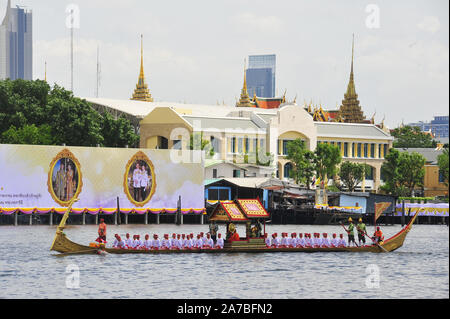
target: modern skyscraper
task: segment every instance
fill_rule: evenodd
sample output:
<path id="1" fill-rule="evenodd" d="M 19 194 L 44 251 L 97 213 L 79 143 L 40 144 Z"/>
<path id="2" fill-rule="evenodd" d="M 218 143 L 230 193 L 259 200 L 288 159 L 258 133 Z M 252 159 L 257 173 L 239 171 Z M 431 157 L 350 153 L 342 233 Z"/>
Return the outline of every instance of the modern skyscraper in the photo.
<path id="1" fill-rule="evenodd" d="M 32 80 L 32 14 L 31 10 L 27 10 L 18 6 L 12 9 L 10 0 L 8 0 L 6 14 L 0 27 L 0 79 L 9 79 L 13 80 L 18 79 Z"/>
<path id="2" fill-rule="evenodd" d="M 275 97 L 276 79 L 276 55 L 250 55 L 249 58 L 249 64 L 248 68 L 246 72 L 247 80 L 248 92 L 250 96 L 255 96 L 269 98 Z"/>

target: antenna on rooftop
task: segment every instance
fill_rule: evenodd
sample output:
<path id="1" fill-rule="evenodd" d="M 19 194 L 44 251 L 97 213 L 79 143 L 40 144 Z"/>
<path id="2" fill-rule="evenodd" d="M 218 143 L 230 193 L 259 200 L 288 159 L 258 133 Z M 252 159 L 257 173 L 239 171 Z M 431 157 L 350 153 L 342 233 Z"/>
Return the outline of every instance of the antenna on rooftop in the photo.
<path id="1" fill-rule="evenodd" d="M 99 59 L 99 45 L 97 48 L 97 73 L 96 82 L 96 96 L 98 99 L 99 95 L 99 90 L 101 78 L 101 65 Z"/>

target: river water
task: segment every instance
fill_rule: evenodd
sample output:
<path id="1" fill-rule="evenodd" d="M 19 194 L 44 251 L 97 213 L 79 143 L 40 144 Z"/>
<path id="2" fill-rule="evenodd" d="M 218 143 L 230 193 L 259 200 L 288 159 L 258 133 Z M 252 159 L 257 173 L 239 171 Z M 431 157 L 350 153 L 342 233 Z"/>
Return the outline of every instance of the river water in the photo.
<path id="1" fill-rule="evenodd" d="M 273 299 L 402 298 L 449 298 L 449 231 L 447 226 L 435 225 L 414 225 L 403 246 L 397 251 L 386 254 L 362 253 L 293 253 L 235 254 L 113 255 L 100 256 L 88 255 L 57 257 L 57 253 L 48 251 L 55 233 L 55 226 L 38 226 L 0 227 L 0 298 L 48 298 L 89 299 L 94 298 L 205 299 Z M 108 237 L 111 241 L 112 234 L 151 234 L 192 233 L 207 232 L 207 225 L 177 225 L 144 225 L 108 226 Z M 341 233 L 343 229 L 338 226 L 278 225 L 268 225 L 266 231 L 270 234 L 274 232 L 316 232 Z M 87 244 L 96 237 L 96 226 L 71 226 L 65 230 L 69 238 L 78 243 Z M 386 238 L 401 230 L 399 225 L 382 227 Z M 238 227 L 238 232 L 244 234 L 243 228 Z"/>

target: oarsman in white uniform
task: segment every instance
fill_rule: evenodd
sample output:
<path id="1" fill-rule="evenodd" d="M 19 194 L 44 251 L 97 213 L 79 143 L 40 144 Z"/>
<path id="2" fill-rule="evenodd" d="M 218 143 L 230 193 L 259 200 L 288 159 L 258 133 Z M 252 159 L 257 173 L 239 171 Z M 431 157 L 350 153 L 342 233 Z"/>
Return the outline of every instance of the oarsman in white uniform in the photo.
<path id="1" fill-rule="evenodd" d="M 331 247 L 335 248 L 339 246 L 339 239 L 338 239 L 336 234 L 333 234 L 332 237 L 333 237 L 331 241 Z"/>
<path id="2" fill-rule="evenodd" d="M 133 241 L 130 237 L 130 235 L 128 232 L 126 235 L 125 243 L 128 248 L 132 248 Z"/>
<path id="3" fill-rule="evenodd" d="M 116 248 L 125 249 L 126 246 L 125 243 L 118 234 L 115 234 L 115 239 L 113 243 L 113 248 Z"/>
<path id="4" fill-rule="evenodd" d="M 136 249 L 140 249 L 142 245 L 142 241 L 140 239 L 140 235 L 135 235 L 135 238 L 133 244 L 133 248 Z"/>
<path id="5" fill-rule="evenodd" d="M 197 249 L 202 249 L 203 245 L 203 240 L 200 233 L 199 235 L 198 233 L 197 237 L 197 241 L 196 239 L 194 247 Z"/>
<path id="6" fill-rule="evenodd" d="M 161 242 L 161 249 L 169 249 L 171 248 L 170 241 L 168 235 L 169 234 L 164 234 L 164 238 Z"/>
<path id="7" fill-rule="evenodd" d="M 201 231 L 200 235 L 203 242 L 203 245 L 205 245 L 207 239 L 204 233 L 202 232 Z"/>
<path id="8" fill-rule="evenodd" d="M 183 242 L 185 242 L 181 239 L 181 235 L 179 234 L 177 234 L 177 243 L 176 241 L 177 249 L 181 250 L 182 248 L 183 250 Z"/>
<path id="9" fill-rule="evenodd" d="M 210 249 L 214 248 L 214 242 L 212 238 L 211 237 L 210 233 L 207 233 L 206 240 L 206 241 L 203 246 L 202 248 L 205 249 Z"/>
<path id="10" fill-rule="evenodd" d="M 305 233 L 305 247 L 311 248 L 312 246 L 311 234 L 307 233 Z"/>
<path id="11" fill-rule="evenodd" d="M 291 248 L 296 248 L 297 244 L 297 234 L 295 233 L 291 233 L 291 237 L 288 242 L 288 247 Z"/>
<path id="12" fill-rule="evenodd" d="M 215 248 L 218 249 L 223 249 L 224 247 L 224 238 L 223 240 L 222 236 L 220 232 L 217 236 L 218 236 L 216 241 Z"/>
<path id="13" fill-rule="evenodd" d="M 300 248 L 304 248 L 306 244 L 302 233 L 299 233 L 299 238 L 297 239 L 297 243 L 296 247 Z"/>
<path id="14" fill-rule="evenodd" d="M 158 235 L 156 234 L 154 234 L 152 244 L 152 249 L 155 250 L 159 250 L 161 246 L 161 243 L 159 239 L 158 240 Z"/>
<path id="15" fill-rule="evenodd" d="M 266 232 L 264 235 L 266 247 L 270 247 L 271 245 L 271 241 L 269 237 L 268 239 L 268 235 Z"/>
<path id="16" fill-rule="evenodd" d="M 189 247 L 190 249 L 194 249 L 195 247 L 195 241 L 193 233 L 189 234 Z"/>
<path id="17" fill-rule="evenodd" d="M 188 234 L 186 234 L 184 242 L 184 249 L 191 249 L 192 245 L 191 246 L 190 235 Z"/>
<path id="18" fill-rule="evenodd" d="M 327 233 L 324 233 L 323 235 L 322 244 L 321 242 L 321 247 L 328 248 L 332 245 L 331 244 L 328 238 Z"/>
<path id="19" fill-rule="evenodd" d="M 277 233 L 275 233 L 273 234 L 272 245 L 270 245 L 274 248 L 278 248 L 280 245 L 280 241 L 278 237 L 277 238 Z"/>
<path id="20" fill-rule="evenodd" d="M 145 239 L 143 243 L 143 249 L 150 250 L 152 246 L 152 242 L 149 238 L 149 236 L 147 233 L 145 236 Z"/>
<path id="21" fill-rule="evenodd" d="M 339 247 L 347 247 L 347 243 L 345 239 L 344 238 L 343 234 L 340 234 L 339 245 Z"/>
<path id="22" fill-rule="evenodd" d="M 283 232 L 282 235 L 280 245 L 282 247 L 287 247 L 287 240 L 286 233 Z"/>
<path id="23" fill-rule="evenodd" d="M 177 237 L 176 239 L 177 234 L 173 233 L 172 236 L 172 238 L 170 240 L 170 245 L 171 249 L 177 249 Z"/>

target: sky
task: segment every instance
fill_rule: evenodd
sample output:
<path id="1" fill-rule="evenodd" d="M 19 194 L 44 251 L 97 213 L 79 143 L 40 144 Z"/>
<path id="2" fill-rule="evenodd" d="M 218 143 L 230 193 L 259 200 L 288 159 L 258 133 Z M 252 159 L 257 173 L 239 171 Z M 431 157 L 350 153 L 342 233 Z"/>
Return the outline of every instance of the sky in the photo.
<path id="1" fill-rule="evenodd" d="M 70 30 L 67 26 L 70 8 L 74 8 L 79 26 L 74 31 L 74 95 L 82 97 L 96 97 L 97 47 L 100 53 L 101 75 L 99 97 L 113 99 L 130 99 L 138 79 L 140 63 L 140 34 L 144 35 L 144 67 L 147 82 L 155 101 L 163 101 L 214 105 L 218 103 L 234 105 L 239 97 L 243 82 L 244 58 L 254 54 L 277 54 L 276 84 L 278 96 L 287 91 L 287 100 L 293 100 L 297 95 L 297 103 L 310 102 L 322 105 L 324 109 L 335 109 L 340 106 L 349 81 L 352 47 L 352 33 L 355 37 L 355 83 L 361 106 L 367 118 L 374 116 L 378 124 L 385 117 L 385 122 L 391 129 L 403 123 L 432 120 L 434 115 L 449 115 L 449 2 L 436 0 L 348 0 L 344 1 L 326 0 L 190 0 L 155 1 L 143 0 L 12 0 L 12 4 L 26 6 L 33 11 L 33 79 L 43 79 L 47 60 L 47 82 L 70 88 Z M 4 16 L 7 0 L 0 0 L 0 21 Z"/>

